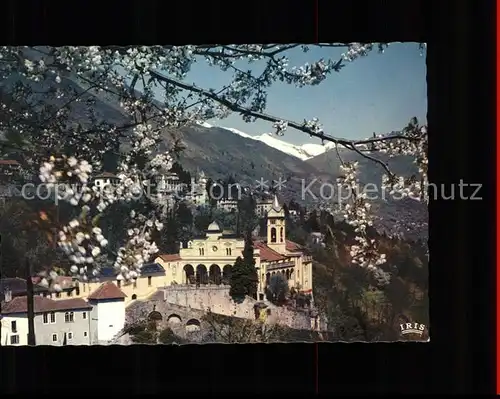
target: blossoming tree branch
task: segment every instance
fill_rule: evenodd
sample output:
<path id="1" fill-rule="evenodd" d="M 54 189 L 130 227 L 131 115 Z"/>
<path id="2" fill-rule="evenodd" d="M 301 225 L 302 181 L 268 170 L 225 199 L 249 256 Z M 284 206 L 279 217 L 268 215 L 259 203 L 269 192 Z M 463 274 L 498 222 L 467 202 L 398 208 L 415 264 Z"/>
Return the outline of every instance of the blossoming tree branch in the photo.
<path id="1" fill-rule="evenodd" d="M 71 273 L 83 280 L 98 276 L 100 267 L 95 259 L 104 253 L 115 258 L 114 265 L 120 279 L 130 282 L 140 275 L 142 267 L 158 250 L 153 238 L 155 230 L 164 229 L 160 219 L 164 204 L 160 198 L 148 197 L 148 207 L 131 211 L 128 238 L 116 251 L 111 248 L 100 226 L 100 221 L 106 209 L 116 203 L 125 202 L 134 203 L 135 196 L 143 190 L 142 183 L 171 169 L 177 142 L 165 151 L 158 150 L 165 147 L 162 131 L 212 119 L 222 119 L 235 112 L 248 123 L 260 119 L 270 123 L 278 135 L 284 135 L 288 129 L 294 129 L 325 142 L 330 142 L 367 158 L 385 170 L 384 185 L 390 190 L 420 201 L 427 201 L 425 190 L 427 179 L 427 129 L 414 118 L 398 133 L 374 135 L 363 140 L 350 140 L 330 135 L 317 119 L 298 121 L 287 120 L 266 112 L 267 88 L 278 81 L 299 87 L 319 84 L 358 58 L 375 51 L 383 52 L 389 44 L 346 44 L 317 44 L 321 47 L 344 47 L 345 51 L 339 59 L 312 60 L 304 65 L 290 66 L 286 52 L 297 48 L 307 52 L 313 45 L 203 45 L 135 47 L 71 47 L 0 47 L 0 80 L 11 83 L 12 89 L 0 93 L 0 127 L 4 137 L 0 144 L 1 151 L 17 151 L 25 167 L 38 174 L 41 180 L 50 188 L 62 183 L 79 183 L 83 188 L 77 191 L 67 190 L 63 199 L 79 209 L 79 216 L 60 228 L 57 244 L 72 262 Z M 387 279 L 380 267 L 385 261 L 385 255 L 378 252 L 377 241 L 367 238 L 367 227 L 373 224 L 369 200 L 357 191 L 357 163 L 340 160 L 344 174 L 337 182 L 354 193 L 345 203 L 335 207 L 325 204 L 327 211 L 338 213 L 355 228 L 357 244 L 351 247 L 352 261 Z M 203 62 L 232 74 L 232 80 L 229 85 L 215 89 L 189 83 L 186 77 L 194 62 Z M 118 174 L 119 184 L 112 190 L 102 190 L 87 184 L 92 175 L 102 171 L 103 158 L 106 153 L 115 153 L 119 158 Z M 376 155 L 379 151 L 392 155 L 412 155 L 419 169 L 419 175 L 408 178 L 397 176 Z M 94 106 L 95 96 L 110 96 L 128 117 L 125 123 L 100 118 Z M 240 60 L 265 62 L 265 68 L 258 74 L 235 66 Z M 85 125 L 77 123 L 70 116 L 77 106 L 93 123 Z M 55 275 L 54 271 L 45 273 L 43 283 L 58 288 L 53 282 Z M 77 81 L 83 92 L 63 83 L 65 78 Z M 371 152 L 360 151 L 359 146 L 369 144 Z M 125 140 L 128 144 L 126 152 L 118 150 Z M 164 93 L 160 101 L 156 93 L 159 89 Z M 84 95 L 94 93 L 93 101 Z M 422 43 L 420 51 L 426 50 Z"/>

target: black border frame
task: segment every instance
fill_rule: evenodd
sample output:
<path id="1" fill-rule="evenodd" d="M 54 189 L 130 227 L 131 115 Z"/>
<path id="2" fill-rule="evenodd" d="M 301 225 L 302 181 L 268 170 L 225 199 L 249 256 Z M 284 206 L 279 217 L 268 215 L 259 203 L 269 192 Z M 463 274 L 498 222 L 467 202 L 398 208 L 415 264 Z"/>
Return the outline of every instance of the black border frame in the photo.
<path id="1" fill-rule="evenodd" d="M 281 1 L 235 2 L 113 2 L 109 0 L 98 3 L 10 2 L 3 5 L 3 44 L 119 44 L 255 42 L 382 41 L 427 41 L 430 148 L 430 179 L 435 182 L 451 183 L 461 180 L 483 184 L 483 201 L 433 201 L 430 205 L 430 248 L 431 342 L 427 344 L 305 344 L 102 347 L 82 348 L 74 347 L 0 348 L 0 389 L 7 393 L 36 392 L 40 394 L 169 393 L 251 392 L 256 393 L 494 393 L 493 358 L 495 351 L 493 328 L 494 276 L 489 272 L 494 261 L 494 231 L 488 227 L 494 219 L 494 158 L 493 107 L 490 102 L 495 86 L 493 52 L 494 7 L 487 2 L 345 1 L 338 4 L 326 0 L 306 2 Z"/>

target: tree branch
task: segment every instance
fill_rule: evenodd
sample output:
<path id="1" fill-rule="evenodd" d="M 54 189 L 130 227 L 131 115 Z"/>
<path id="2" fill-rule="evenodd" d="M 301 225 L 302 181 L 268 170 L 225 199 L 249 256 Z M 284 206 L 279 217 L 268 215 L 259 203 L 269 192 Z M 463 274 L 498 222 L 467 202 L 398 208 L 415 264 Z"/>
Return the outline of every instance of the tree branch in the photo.
<path id="1" fill-rule="evenodd" d="M 366 144 L 398 139 L 411 140 L 411 138 L 400 135 L 395 135 L 380 137 L 358 140 L 349 140 L 331 136 L 322 132 L 315 132 L 311 129 L 294 121 L 286 120 L 264 113 L 254 111 L 250 109 L 227 100 L 208 90 L 186 83 L 177 80 L 166 76 L 154 70 L 148 72 L 157 79 L 188 91 L 194 92 L 211 99 L 226 107 L 232 111 L 242 114 L 250 116 L 273 123 L 282 121 L 287 123 L 290 127 L 308 134 L 312 137 L 318 138 L 322 140 L 340 144 L 348 148 L 358 145 Z"/>

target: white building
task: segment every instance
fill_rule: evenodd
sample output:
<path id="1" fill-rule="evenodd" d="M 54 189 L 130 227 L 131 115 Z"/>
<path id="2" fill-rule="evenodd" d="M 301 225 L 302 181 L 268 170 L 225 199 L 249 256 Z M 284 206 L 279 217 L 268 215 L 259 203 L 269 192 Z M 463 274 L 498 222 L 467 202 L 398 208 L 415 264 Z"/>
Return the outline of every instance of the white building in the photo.
<path id="1" fill-rule="evenodd" d="M 230 212 L 237 211 L 238 207 L 238 201 L 234 199 L 222 199 L 217 202 L 217 208 L 222 210 L 226 212 Z"/>
<path id="2" fill-rule="evenodd" d="M 95 176 L 92 180 L 93 185 L 101 189 L 102 189 L 107 186 L 112 186 L 116 184 L 120 181 L 119 177 L 109 172 L 104 172 L 99 175 Z"/>
<path id="3" fill-rule="evenodd" d="M 191 201 L 195 206 L 203 206 L 208 204 L 208 195 L 206 187 L 207 183 L 207 178 L 202 170 L 198 175 L 196 179 L 192 179 L 191 186 L 191 190 L 189 194 L 187 199 Z"/>
<path id="4" fill-rule="evenodd" d="M 50 345 L 54 346 L 71 345 L 87 345 L 91 344 L 90 330 L 92 329 L 90 315 L 92 308 L 84 299 L 78 298 L 66 299 L 57 301 L 36 295 L 33 297 L 34 313 L 34 328 L 36 345 Z M 11 298 L 10 293 L 5 293 L 5 300 L 2 304 L 1 323 L 1 344 L 5 346 L 17 346 L 28 345 L 28 296 L 20 296 Z"/>
<path id="5" fill-rule="evenodd" d="M 268 200 L 257 200 L 256 203 L 256 213 L 259 218 L 262 218 L 267 216 L 267 214 L 271 209 L 273 205 L 273 201 L 270 199 L 266 199 Z"/>
<path id="6" fill-rule="evenodd" d="M 92 342 L 105 342 L 109 341 L 113 338 L 124 328 L 125 322 L 125 301 L 126 295 L 112 282 L 106 282 L 89 295 L 87 299 L 89 304 L 93 306 L 91 316 L 95 327 L 92 333 Z"/>

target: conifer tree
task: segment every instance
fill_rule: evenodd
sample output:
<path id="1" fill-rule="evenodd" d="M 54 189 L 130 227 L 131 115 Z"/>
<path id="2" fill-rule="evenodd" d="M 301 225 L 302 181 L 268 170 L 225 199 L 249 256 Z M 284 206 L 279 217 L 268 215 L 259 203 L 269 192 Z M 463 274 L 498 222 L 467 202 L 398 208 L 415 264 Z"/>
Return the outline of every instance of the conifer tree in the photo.
<path id="1" fill-rule="evenodd" d="M 255 260 L 253 256 L 253 244 L 250 232 L 247 232 L 245 236 L 245 246 L 243 252 L 243 257 L 238 257 L 232 269 L 230 283 L 230 296 L 237 302 L 243 301 L 245 296 L 250 296 L 256 299 L 257 291 L 258 275 L 255 266 Z"/>

